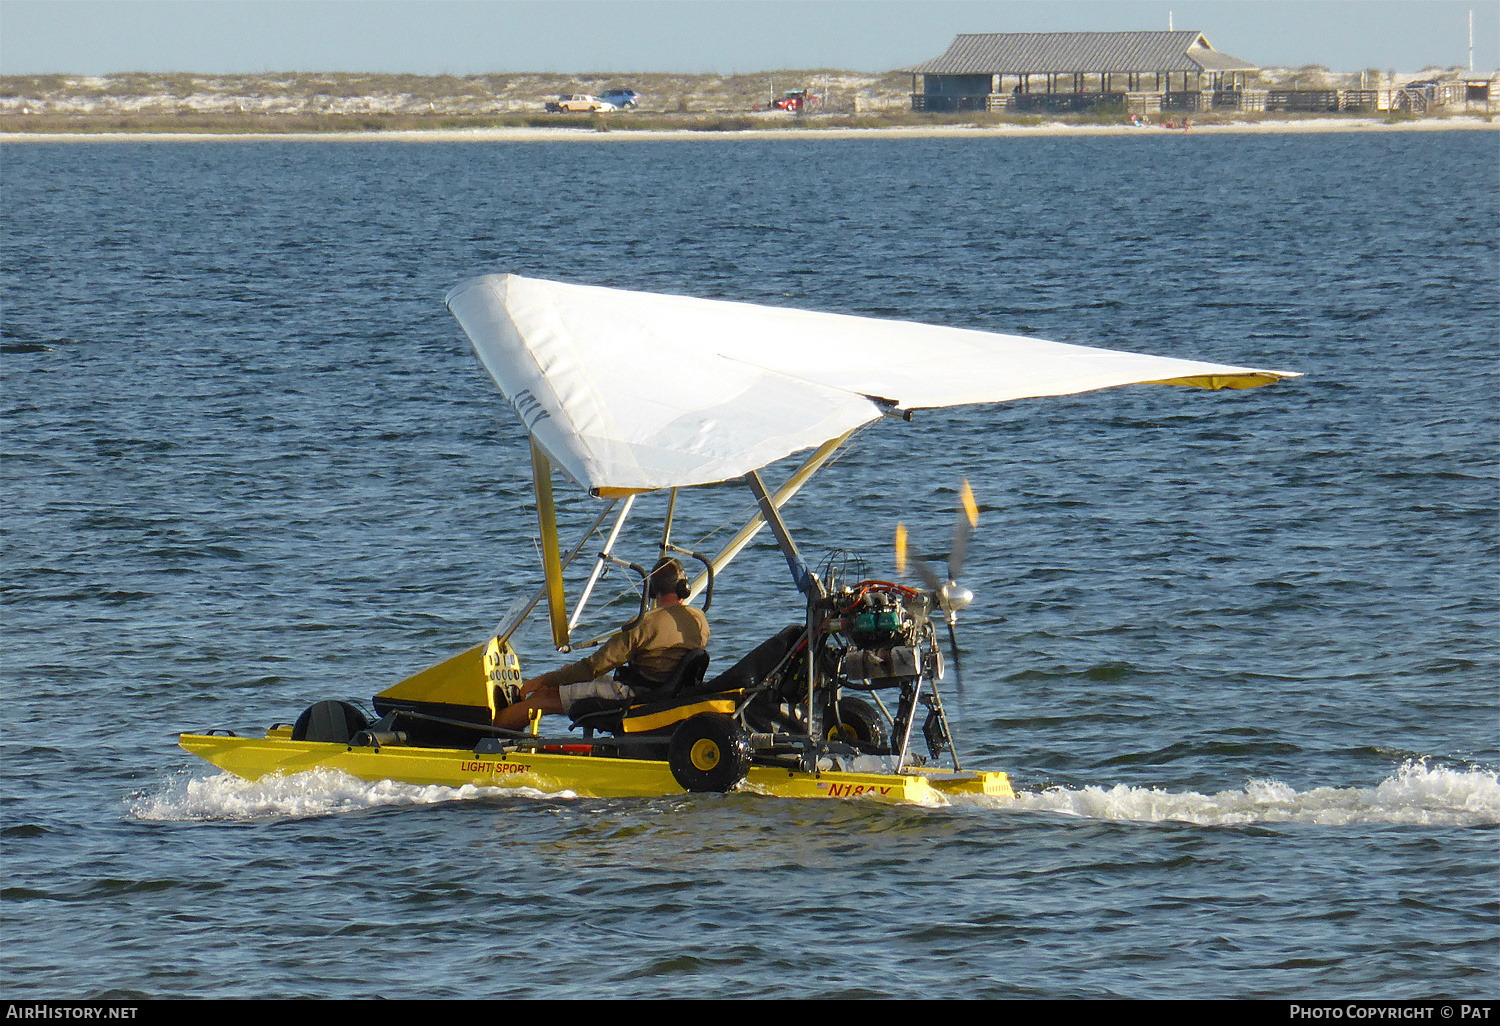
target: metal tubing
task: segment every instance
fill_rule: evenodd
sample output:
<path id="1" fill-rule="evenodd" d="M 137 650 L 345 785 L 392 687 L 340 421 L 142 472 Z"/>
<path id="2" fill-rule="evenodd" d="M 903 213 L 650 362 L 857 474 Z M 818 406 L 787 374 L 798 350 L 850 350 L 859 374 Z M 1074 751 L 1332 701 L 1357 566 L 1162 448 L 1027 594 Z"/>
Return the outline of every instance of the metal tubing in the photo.
<path id="1" fill-rule="evenodd" d="M 806 719 L 810 743 L 804 751 L 808 771 L 818 775 L 818 758 L 823 746 L 823 729 L 815 702 L 817 662 L 816 658 L 817 622 L 820 616 L 815 603 L 809 598 L 807 609 L 807 634 L 808 638 L 807 653 L 807 677 L 808 681 Z"/>
<path id="2" fill-rule="evenodd" d="M 607 633 L 591 639 L 577 647 L 584 648 L 596 646 L 621 631 L 630 629 L 640 622 L 649 608 L 649 572 L 643 567 L 611 555 L 601 554 L 601 558 L 616 565 L 636 572 L 641 578 L 640 604 L 638 614 L 630 620 Z"/>
<path id="3" fill-rule="evenodd" d="M 531 443 L 534 487 L 541 540 L 542 558 L 553 641 L 559 652 L 570 652 L 569 633 L 552 485 L 550 458 L 533 437 Z"/>
<path id="4" fill-rule="evenodd" d="M 756 471 L 749 471 L 744 478 L 757 500 L 763 517 L 771 527 L 798 589 L 810 598 L 825 596 L 822 585 L 802 558 L 785 524 L 779 516 L 779 511 L 765 490 L 764 485 Z"/>
<path id="5" fill-rule="evenodd" d="M 568 625 L 571 631 L 577 624 L 606 564 L 606 557 L 610 555 L 625 522 L 632 508 L 635 496 L 631 495 L 625 498 L 624 505 L 596 561 L 594 568 L 582 592 Z"/>
<path id="6" fill-rule="evenodd" d="M 940 723 L 949 743 L 949 754 L 954 766 L 955 772 L 962 772 L 961 766 L 951 725 L 947 719 L 937 683 L 935 679 L 930 683 L 935 707 Z"/>
<path id="7" fill-rule="evenodd" d="M 611 555 L 601 554 L 602 558 L 611 563 L 636 572 L 641 578 L 641 590 L 639 611 L 637 616 L 620 627 L 616 631 L 629 629 L 637 624 L 643 618 L 649 607 L 650 599 L 650 572 L 640 565 Z"/>
<path id="8" fill-rule="evenodd" d="M 834 456 L 837 451 L 855 432 L 857 428 L 823 444 L 793 473 L 771 498 L 772 505 L 778 510 L 797 493 L 806 482 Z M 755 536 L 765 524 L 764 516 L 758 511 L 730 540 L 712 560 L 714 572 L 719 574 Z M 697 575 L 691 585 L 690 599 L 701 593 L 706 584 L 707 573 Z"/>
<path id="9" fill-rule="evenodd" d="M 916 681 L 907 713 L 905 726 L 898 749 L 898 762 L 895 772 L 900 774 L 904 769 L 909 749 L 910 737 L 914 724 L 920 697 L 921 689 L 924 678 L 919 676 Z"/>
<path id="10" fill-rule="evenodd" d="M 503 623 L 497 631 L 497 638 L 502 643 L 506 642 L 527 618 L 535 607 L 548 592 L 545 583 L 533 595 L 526 605 L 512 618 L 512 622 L 507 625 Z M 589 539 L 604 521 L 617 504 L 618 500 L 610 500 L 593 523 L 585 532 L 562 563 L 563 570 L 568 567 Z"/>
<path id="11" fill-rule="evenodd" d="M 695 551 L 683 548 L 669 543 L 664 546 L 663 555 L 669 552 L 687 556 L 696 560 L 704 565 L 707 583 L 702 611 L 706 613 L 710 609 L 713 596 L 714 584 L 714 572 L 713 564 L 709 557 Z M 693 598 L 690 591 L 689 599 Z"/>
<path id="12" fill-rule="evenodd" d="M 668 504 L 664 520 L 662 538 L 660 546 L 660 556 L 665 556 L 668 550 L 673 548 L 670 539 L 677 497 L 678 489 L 674 487 L 669 490 Z"/>

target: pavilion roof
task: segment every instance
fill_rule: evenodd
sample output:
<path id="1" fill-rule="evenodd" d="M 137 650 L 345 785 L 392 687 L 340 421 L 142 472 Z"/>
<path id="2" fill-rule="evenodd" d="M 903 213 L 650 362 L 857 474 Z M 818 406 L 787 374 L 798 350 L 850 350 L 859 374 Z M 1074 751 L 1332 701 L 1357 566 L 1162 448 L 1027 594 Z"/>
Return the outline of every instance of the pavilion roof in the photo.
<path id="1" fill-rule="evenodd" d="M 959 34 L 943 55 L 905 70 L 911 73 L 941 75 L 1079 73 L 1147 73 L 1256 70 L 1256 66 L 1213 49 L 1201 31 L 1130 31 L 1118 32 L 991 33 Z"/>

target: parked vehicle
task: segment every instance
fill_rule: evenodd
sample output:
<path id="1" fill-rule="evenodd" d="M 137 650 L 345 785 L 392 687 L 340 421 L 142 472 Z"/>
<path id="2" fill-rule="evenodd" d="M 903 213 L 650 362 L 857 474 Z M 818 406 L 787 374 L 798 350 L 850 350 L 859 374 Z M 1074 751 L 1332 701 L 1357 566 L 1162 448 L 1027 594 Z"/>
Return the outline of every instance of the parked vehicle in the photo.
<path id="1" fill-rule="evenodd" d="M 560 96 L 557 101 L 547 103 L 545 109 L 549 112 L 590 112 L 608 109 L 613 109 L 611 105 L 597 97 L 586 94 L 570 94 Z"/>
<path id="2" fill-rule="evenodd" d="M 820 104 L 820 98 L 806 89 L 788 91 L 783 97 L 773 100 L 772 107 L 776 110 L 781 110 L 796 113 L 801 113 Z"/>
<path id="3" fill-rule="evenodd" d="M 631 89 L 610 89 L 600 95 L 599 99 L 617 110 L 627 110 L 637 108 L 641 95 Z"/>

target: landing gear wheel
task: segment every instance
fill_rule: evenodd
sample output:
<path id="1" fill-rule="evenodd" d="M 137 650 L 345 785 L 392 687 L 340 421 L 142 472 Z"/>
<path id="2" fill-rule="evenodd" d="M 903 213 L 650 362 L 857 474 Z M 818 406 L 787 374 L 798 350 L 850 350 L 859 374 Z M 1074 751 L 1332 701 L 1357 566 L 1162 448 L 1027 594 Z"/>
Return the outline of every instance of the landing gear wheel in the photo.
<path id="1" fill-rule="evenodd" d="M 877 711 L 867 703 L 857 698 L 844 697 L 839 700 L 837 707 L 839 724 L 833 723 L 831 713 L 825 715 L 826 735 L 829 740 L 853 741 L 877 750 L 877 754 L 887 752 L 889 743 L 884 720 Z"/>
<path id="2" fill-rule="evenodd" d="M 677 782 L 689 792 L 724 792 L 733 788 L 749 772 L 750 752 L 744 734 L 730 717 L 720 714 L 703 713 L 692 717 L 679 726 L 671 739 L 668 755 L 669 768 Z"/>

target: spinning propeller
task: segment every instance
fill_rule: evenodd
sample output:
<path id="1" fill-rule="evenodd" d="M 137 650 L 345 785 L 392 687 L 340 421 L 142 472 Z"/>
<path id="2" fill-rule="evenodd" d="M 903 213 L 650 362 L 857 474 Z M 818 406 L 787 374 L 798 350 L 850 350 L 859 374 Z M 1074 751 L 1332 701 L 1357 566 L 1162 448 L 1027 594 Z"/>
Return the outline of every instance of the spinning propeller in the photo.
<path id="1" fill-rule="evenodd" d="M 932 593 L 936 604 L 945 614 L 958 691 L 962 694 L 963 680 L 955 629 L 957 613 L 971 604 L 974 598 L 972 592 L 957 582 L 973 529 L 977 526 L 978 510 L 971 488 L 965 478 L 960 491 L 953 540 L 947 563 L 948 578 L 945 583 L 927 562 L 914 554 L 911 558 L 914 571 Z M 898 523 L 895 538 L 897 574 L 904 574 L 906 569 L 908 532 L 903 524 Z"/>

